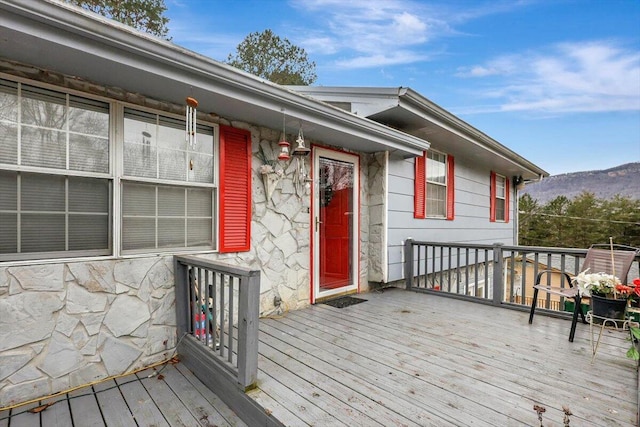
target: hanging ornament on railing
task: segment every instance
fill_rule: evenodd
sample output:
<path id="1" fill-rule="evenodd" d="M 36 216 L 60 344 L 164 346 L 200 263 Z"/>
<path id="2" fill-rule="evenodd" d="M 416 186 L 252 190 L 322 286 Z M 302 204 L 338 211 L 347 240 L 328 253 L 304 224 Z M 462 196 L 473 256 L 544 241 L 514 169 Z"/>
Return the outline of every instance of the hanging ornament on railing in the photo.
<path id="1" fill-rule="evenodd" d="M 196 109 L 198 105 L 198 101 L 192 97 L 186 97 L 186 140 L 190 148 L 193 149 L 196 147 L 197 141 Z"/>

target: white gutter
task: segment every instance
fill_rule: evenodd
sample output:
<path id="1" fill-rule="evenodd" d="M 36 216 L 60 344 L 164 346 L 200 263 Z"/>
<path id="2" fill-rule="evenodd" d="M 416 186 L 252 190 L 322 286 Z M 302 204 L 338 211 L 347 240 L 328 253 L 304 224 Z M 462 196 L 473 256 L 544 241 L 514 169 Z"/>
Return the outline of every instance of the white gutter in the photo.
<path id="1" fill-rule="evenodd" d="M 541 178 L 549 175 L 548 173 L 492 138 L 421 95 L 417 92 L 409 88 L 402 87 L 398 89 L 399 106 L 408 109 L 406 105 L 401 105 L 403 101 L 417 108 L 410 108 L 415 114 L 420 115 L 433 122 L 439 126 L 463 138 L 473 144 L 488 150 L 495 155 L 500 157 L 513 163 L 519 167 L 529 170 L 533 175 L 537 175 Z M 428 112 L 428 116 L 421 112 L 424 111 Z"/>

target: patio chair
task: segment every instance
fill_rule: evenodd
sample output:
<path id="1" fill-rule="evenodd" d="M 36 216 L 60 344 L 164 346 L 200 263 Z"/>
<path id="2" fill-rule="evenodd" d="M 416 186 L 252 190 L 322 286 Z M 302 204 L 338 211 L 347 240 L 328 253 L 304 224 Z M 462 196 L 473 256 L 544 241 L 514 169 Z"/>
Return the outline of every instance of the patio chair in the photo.
<path id="1" fill-rule="evenodd" d="M 610 244 L 597 244 L 591 246 L 588 250 L 580 271 L 601 272 L 609 274 L 615 274 L 625 284 L 627 276 L 636 255 L 640 254 L 639 249 L 624 245 L 613 245 L 613 251 Z M 578 288 L 574 286 L 572 279 L 573 277 L 565 272 L 561 272 L 569 285 L 568 289 L 556 286 L 546 285 L 541 283 L 542 279 L 553 270 L 545 270 L 537 273 L 535 284 L 529 319 L 529 324 L 532 324 L 533 319 L 538 299 L 538 291 L 544 291 L 550 294 L 557 295 L 574 300 L 574 309 L 569 339 L 573 343 L 578 316 L 579 313 L 583 323 L 587 323 L 581 306 L 582 297 Z"/>

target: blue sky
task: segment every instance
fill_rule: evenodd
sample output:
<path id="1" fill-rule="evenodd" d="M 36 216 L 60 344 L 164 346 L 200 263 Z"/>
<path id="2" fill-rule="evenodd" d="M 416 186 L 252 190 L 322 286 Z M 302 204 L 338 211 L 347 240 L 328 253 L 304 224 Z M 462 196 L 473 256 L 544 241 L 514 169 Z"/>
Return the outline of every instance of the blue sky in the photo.
<path id="1" fill-rule="evenodd" d="M 170 32 L 175 43 L 220 61 L 224 60 L 249 33 L 267 29 L 303 48 L 317 65 L 317 86 L 351 86 L 410 87 L 552 174 L 608 168 L 640 160 L 640 0 L 493 0 L 489 1 L 347 0 L 165 0 Z"/>

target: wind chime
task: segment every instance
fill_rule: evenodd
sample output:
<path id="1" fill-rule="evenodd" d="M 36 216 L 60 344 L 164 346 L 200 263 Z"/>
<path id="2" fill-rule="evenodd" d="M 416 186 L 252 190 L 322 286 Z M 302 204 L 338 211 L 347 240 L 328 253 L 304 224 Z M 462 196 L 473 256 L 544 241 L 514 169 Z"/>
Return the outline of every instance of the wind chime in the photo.
<path id="1" fill-rule="evenodd" d="M 195 149 L 197 142 L 197 121 L 196 121 L 198 101 L 192 97 L 187 97 L 186 100 L 186 140 L 191 150 Z M 192 159 L 189 162 L 189 169 L 193 170 L 194 163 Z"/>

